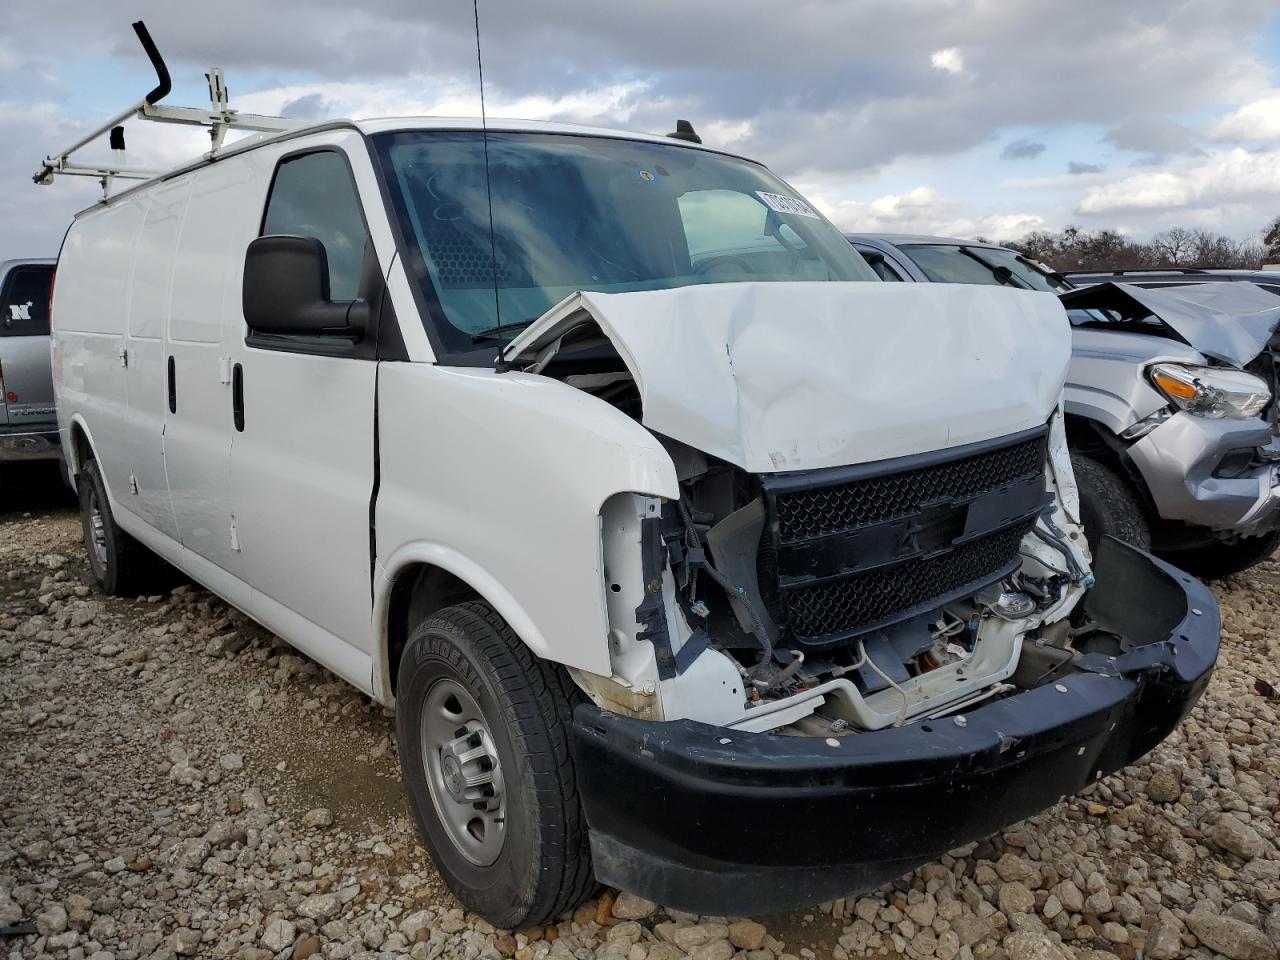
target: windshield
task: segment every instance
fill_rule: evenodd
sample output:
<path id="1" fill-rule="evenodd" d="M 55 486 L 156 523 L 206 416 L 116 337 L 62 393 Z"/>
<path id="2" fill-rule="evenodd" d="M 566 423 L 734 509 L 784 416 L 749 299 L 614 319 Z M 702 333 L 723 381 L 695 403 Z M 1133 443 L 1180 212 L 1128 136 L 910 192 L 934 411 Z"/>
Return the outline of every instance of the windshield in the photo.
<path id="1" fill-rule="evenodd" d="M 840 233 L 782 182 L 754 163 L 682 146 L 569 135 L 489 133 L 489 177 L 486 185 L 485 148 L 481 133 L 415 131 L 376 136 L 375 143 L 404 240 L 406 264 L 435 316 L 436 329 L 447 350 L 467 350 L 496 335 L 495 284 L 504 329 L 526 324 L 575 291 L 621 292 L 730 281 L 817 281 L 876 280 L 875 275 Z M 492 239 L 488 195 L 492 195 Z"/>
<path id="2" fill-rule="evenodd" d="M 1060 293 L 1072 288 L 1071 284 L 1028 259 L 1008 249 L 950 244 L 910 244 L 899 248 L 915 262 L 930 280 L 938 282 L 1004 285 L 1047 292 Z"/>

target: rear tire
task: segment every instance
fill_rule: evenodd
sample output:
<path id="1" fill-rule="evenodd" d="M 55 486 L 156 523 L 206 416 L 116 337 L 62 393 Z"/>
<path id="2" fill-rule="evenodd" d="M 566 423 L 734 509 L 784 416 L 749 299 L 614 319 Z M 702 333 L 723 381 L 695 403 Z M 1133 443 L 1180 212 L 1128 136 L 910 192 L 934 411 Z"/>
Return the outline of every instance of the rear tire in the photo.
<path id="1" fill-rule="evenodd" d="M 83 534 L 91 572 L 96 583 L 105 593 L 115 596 L 136 596 L 144 592 L 149 582 L 156 577 L 161 561 L 139 542 L 119 528 L 112 514 L 104 482 L 95 460 L 89 460 L 84 465 L 77 480 Z"/>
<path id="2" fill-rule="evenodd" d="M 534 657 L 500 616 L 483 602 L 468 602 L 439 611 L 414 629 L 401 658 L 397 684 L 397 735 L 408 801 L 422 840 L 444 881 L 467 908 L 505 929 L 549 921 L 579 904 L 595 888 L 586 823 L 579 799 L 570 747 L 571 709 L 582 698 L 562 667 Z"/>
<path id="3" fill-rule="evenodd" d="M 1274 531 L 1260 536 L 1243 538 L 1234 543 L 1216 543 L 1196 548 L 1169 553 L 1166 557 L 1170 562 L 1201 578 L 1214 579 L 1239 573 L 1269 558 L 1280 545 L 1280 531 Z"/>
<path id="4" fill-rule="evenodd" d="M 1102 536 L 1109 535 L 1145 550 L 1150 550 L 1150 533 L 1144 510 L 1126 482 L 1112 470 L 1096 460 L 1074 453 L 1071 458 L 1080 500 L 1081 522 L 1091 552 L 1096 559 Z"/>

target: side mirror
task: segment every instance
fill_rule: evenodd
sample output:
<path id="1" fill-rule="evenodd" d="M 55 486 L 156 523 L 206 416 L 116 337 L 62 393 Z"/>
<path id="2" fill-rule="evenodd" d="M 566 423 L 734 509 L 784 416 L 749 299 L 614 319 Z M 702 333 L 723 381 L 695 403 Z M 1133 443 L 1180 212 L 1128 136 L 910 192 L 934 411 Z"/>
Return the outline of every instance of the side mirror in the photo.
<path id="1" fill-rule="evenodd" d="M 337 336 L 359 340 L 368 323 L 368 304 L 362 300 L 335 303 L 331 301 L 327 257 L 323 243 L 316 238 L 278 235 L 259 237 L 250 243 L 246 252 L 242 290 L 242 310 L 249 328 L 256 333 L 282 335 Z"/>

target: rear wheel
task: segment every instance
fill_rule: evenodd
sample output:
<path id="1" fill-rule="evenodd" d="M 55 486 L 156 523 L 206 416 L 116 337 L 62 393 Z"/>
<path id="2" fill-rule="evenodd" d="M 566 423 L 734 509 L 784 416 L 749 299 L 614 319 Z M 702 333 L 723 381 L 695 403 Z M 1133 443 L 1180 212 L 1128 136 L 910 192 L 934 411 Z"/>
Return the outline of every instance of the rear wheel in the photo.
<path id="1" fill-rule="evenodd" d="M 1109 535 L 1145 550 L 1150 548 L 1150 535 L 1147 521 L 1142 507 L 1125 481 L 1112 470 L 1094 459 L 1073 453 L 1071 461 L 1079 493 L 1081 520 L 1091 553 L 1096 557 L 1102 536 Z"/>
<path id="2" fill-rule="evenodd" d="M 135 596 L 144 591 L 149 582 L 157 576 L 160 560 L 145 547 L 118 527 L 111 512 L 104 482 L 95 460 L 89 460 L 84 465 L 77 480 L 83 535 L 92 574 L 99 587 L 108 594 L 118 596 Z"/>
<path id="3" fill-rule="evenodd" d="M 1217 543 L 1168 554 L 1167 559 L 1172 563 L 1199 577 L 1210 579 L 1223 577 L 1241 572 L 1271 557 L 1280 545 L 1280 531 L 1274 531 L 1260 536 L 1242 538 L 1234 543 Z"/>
<path id="4" fill-rule="evenodd" d="M 444 881 L 468 908 L 504 929 L 550 920 L 581 902 L 594 888 L 586 824 L 578 797 L 569 743 L 572 707 L 581 697 L 562 667 L 535 658 L 488 604 L 470 601 L 438 612 L 414 629 L 401 659 L 397 683 L 397 733 L 408 800 L 422 839 Z"/>

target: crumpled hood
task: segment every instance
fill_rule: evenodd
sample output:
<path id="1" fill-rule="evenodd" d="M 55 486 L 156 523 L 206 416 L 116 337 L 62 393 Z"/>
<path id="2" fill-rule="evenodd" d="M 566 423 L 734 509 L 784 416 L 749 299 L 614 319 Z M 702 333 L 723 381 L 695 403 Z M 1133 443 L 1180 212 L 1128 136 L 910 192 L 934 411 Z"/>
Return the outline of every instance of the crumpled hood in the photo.
<path id="1" fill-rule="evenodd" d="M 573 294 L 551 309 L 511 342 L 503 353 L 509 359 L 549 360 L 566 333 L 593 320 L 612 342 L 636 381 L 643 401 L 642 423 L 650 429 L 759 474 L 866 462 L 987 440 L 1045 423 L 1059 400 L 1070 355 L 1070 328 L 1060 303 L 1053 295 L 991 286 L 857 282 L 770 282 L 710 284 L 644 292 Z"/>
<path id="2" fill-rule="evenodd" d="M 1162 320 L 1175 336 L 1206 355 L 1242 367 L 1255 358 L 1265 347 L 1280 324 L 1280 298 L 1249 282 L 1207 282 L 1152 289 L 1129 284 L 1108 282 L 1081 288 L 1059 295 L 1064 307 L 1094 309 L 1124 308 L 1126 300 L 1135 302 Z"/>

